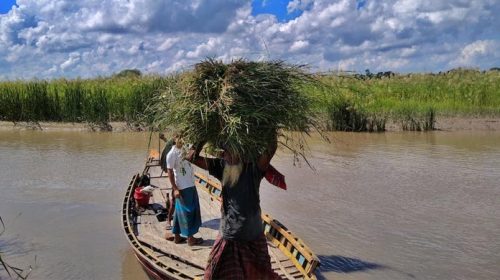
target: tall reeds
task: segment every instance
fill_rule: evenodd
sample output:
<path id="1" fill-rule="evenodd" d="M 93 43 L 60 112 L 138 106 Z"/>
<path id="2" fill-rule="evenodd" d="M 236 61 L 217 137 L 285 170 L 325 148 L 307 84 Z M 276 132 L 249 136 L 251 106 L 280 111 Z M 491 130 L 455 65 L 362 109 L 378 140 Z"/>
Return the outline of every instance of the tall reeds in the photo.
<path id="1" fill-rule="evenodd" d="M 433 129 L 436 119 L 445 116 L 500 116 L 500 71 L 480 71 L 468 69 L 458 69 L 438 74 L 413 74 L 364 77 L 348 74 L 331 74 L 319 76 L 322 86 L 303 85 L 303 92 L 313 100 L 313 111 L 323 117 L 324 123 L 332 130 L 355 131 L 384 131 L 386 120 L 400 124 L 401 129 L 416 130 L 426 130 Z M 114 121 L 124 121 L 130 123 L 150 124 L 153 120 L 144 113 L 148 104 L 155 93 L 172 86 L 187 73 L 167 77 L 161 76 L 119 75 L 108 78 L 66 80 L 62 79 L 46 81 L 8 81 L 0 82 L 0 120 L 17 121 L 45 121 L 90 122 L 100 123 Z"/>
<path id="2" fill-rule="evenodd" d="M 330 92 L 317 93 L 313 88 L 309 92 L 316 100 L 316 109 L 324 114 L 330 129 L 348 131 L 383 131 L 386 121 L 390 120 L 400 124 L 400 128 L 404 130 L 433 130 L 437 118 L 447 116 L 500 116 L 500 71 L 489 71 L 483 72 L 467 69 L 456 69 L 445 73 L 435 74 L 411 74 L 377 78 L 360 78 L 355 75 L 324 75 L 321 80 L 331 88 Z"/>
<path id="3" fill-rule="evenodd" d="M 153 93 L 158 90 L 164 85 L 166 78 L 153 76 L 148 76 L 135 79 L 115 78 L 106 79 L 102 78 L 86 80 L 77 79 L 73 80 L 31 81 L 16 81 L 0 82 L 0 120 L 15 121 L 52 121 L 104 123 L 112 121 L 124 121 L 132 123 L 144 121 L 143 113 Z"/>

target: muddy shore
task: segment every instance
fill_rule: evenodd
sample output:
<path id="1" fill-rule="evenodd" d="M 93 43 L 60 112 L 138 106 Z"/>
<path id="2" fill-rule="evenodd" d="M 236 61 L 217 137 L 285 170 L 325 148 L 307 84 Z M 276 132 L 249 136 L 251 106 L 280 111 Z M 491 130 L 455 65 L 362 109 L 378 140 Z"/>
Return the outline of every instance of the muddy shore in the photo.
<path id="1" fill-rule="evenodd" d="M 56 130 L 59 131 L 77 131 L 100 132 L 131 132 L 144 131 L 147 130 L 143 127 L 137 126 L 133 126 L 125 122 L 112 122 L 105 124 L 80 123 L 60 122 L 20 122 L 0 121 L 0 130 L 29 130 L 52 131 Z"/>
<path id="2" fill-rule="evenodd" d="M 48 122 L 18 122 L 0 121 L 0 129 L 5 130 L 34 130 L 49 131 L 53 130 L 64 131 L 89 131 L 100 132 L 104 131 L 117 132 L 127 132 L 142 131 L 147 130 L 143 127 L 130 125 L 125 122 L 111 122 L 104 125 L 100 125 L 85 123 Z M 436 130 L 447 131 L 462 131 L 466 130 L 477 131 L 500 131 L 500 117 L 441 117 L 436 120 L 435 126 Z M 402 131 L 400 124 L 397 122 L 388 122 L 386 125 L 386 132 Z"/>

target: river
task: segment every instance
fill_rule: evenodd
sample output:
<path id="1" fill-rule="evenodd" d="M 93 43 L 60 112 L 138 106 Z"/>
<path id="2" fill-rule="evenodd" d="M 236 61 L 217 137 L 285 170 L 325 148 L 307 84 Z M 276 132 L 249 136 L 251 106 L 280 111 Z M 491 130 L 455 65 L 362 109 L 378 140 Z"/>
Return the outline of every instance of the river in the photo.
<path id="1" fill-rule="evenodd" d="M 304 164 L 293 167 L 291 154 L 281 150 L 272 162 L 287 178 L 288 190 L 284 191 L 263 183 L 261 190 L 262 208 L 302 238 L 320 258 L 322 264 L 318 271 L 318 279 L 500 279 L 500 132 L 437 132 L 423 133 L 397 132 L 378 134 L 352 133 L 333 133 L 329 135 L 331 143 L 322 142 L 317 136 L 310 140 L 310 160 L 314 170 Z M 0 213 L 6 228 L 0 239 L 0 253 L 9 264 L 22 268 L 33 267 L 29 279 L 147 279 L 130 250 L 120 225 L 120 208 L 125 189 L 133 173 L 141 170 L 147 153 L 149 135 L 145 133 L 93 133 L 69 131 L 28 131 L 0 130 Z M 7 275 L 0 269 L 0 280 Z"/>

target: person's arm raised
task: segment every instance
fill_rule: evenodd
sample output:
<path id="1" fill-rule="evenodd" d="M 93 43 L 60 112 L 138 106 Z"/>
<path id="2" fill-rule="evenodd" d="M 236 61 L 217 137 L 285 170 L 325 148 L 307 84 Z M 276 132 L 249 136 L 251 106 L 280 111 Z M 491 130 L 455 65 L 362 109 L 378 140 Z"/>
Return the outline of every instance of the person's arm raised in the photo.
<path id="1" fill-rule="evenodd" d="M 199 167 L 204 169 L 208 169 L 208 164 L 206 158 L 199 155 L 204 145 L 204 143 L 200 143 L 193 145 L 193 146 L 189 151 L 187 157 L 186 155 L 186 160 Z"/>
<path id="2" fill-rule="evenodd" d="M 260 156 L 257 162 L 258 169 L 262 172 L 266 172 L 275 153 L 277 149 L 277 137 L 269 146 L 265 152 Z"/>

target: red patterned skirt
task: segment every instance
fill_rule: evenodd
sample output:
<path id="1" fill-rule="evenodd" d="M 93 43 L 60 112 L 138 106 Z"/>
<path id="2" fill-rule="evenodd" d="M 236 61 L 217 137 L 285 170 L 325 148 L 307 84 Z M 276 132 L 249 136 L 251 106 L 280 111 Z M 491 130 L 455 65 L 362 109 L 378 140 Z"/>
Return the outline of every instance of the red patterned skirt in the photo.
<path id="1" fill-rule="evenodd" d="M 270 280 L 281 279 L 272 269 L 265 236 L 262 234 L 257 240 L 244 242 L 228 240 L 224 240 L 220 235 L 217 239 L 210 254 L 208 264 L 205 270 L 204 277 L 205 280 L 220 279 L 266 279 Z"/>

